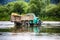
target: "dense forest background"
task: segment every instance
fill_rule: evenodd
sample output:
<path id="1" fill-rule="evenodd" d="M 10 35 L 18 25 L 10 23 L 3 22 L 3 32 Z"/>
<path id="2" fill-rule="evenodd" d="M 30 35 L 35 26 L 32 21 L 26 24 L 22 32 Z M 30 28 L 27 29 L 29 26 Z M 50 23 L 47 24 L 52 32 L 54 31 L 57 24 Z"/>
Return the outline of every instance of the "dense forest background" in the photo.
<path id="1" fill-rule="evenodd" d="M 41 20 L 46 21 L 60 21 L 60 0 L 2 0 L 4 1 L 0 0 L 0 21 L 9 21 L 10 19 L 11 13 L 14 12 L 20 14 L 34 13 L 34 14 L 40 18 Z"/>

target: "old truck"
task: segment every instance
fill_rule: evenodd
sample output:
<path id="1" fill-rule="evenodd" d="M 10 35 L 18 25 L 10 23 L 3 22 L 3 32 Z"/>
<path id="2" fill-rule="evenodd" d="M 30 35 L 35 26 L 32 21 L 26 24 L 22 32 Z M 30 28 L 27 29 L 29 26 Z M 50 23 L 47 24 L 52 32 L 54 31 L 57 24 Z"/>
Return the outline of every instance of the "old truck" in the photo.
<path id="1" fill-rule="evenodd" d="M 39 28 L 38 26 L 41 26 L 41 20 L 39 20 L 40 19 L 33 14 L 33 13 L 28 13 L 29 14 L 19 15 L 19 14 L 13 13 L 11 14 L 11 21 L 15 23 L 15 26 L 18 26 L 19 29 L 19 26 L 24 25 L 24 28 L 26 25 L 27 27 L 29 26 L 30 27 L 32 28 L 30 30 L 33 30 L 35 33 L 38 33 L 40 29 Z M 28 28 L 27 28 L 28 29 Z M 33 28 L 33 29 L 32 29 Z"/>
<path id="2" fill-rule="evenodd" d="M 16 25 L 18 22 L 19 26 L 21 24 L 27 23 L 24 25 L 28 24 L 27 25 L 29 24 L 30 25 L 41 25 L 41 22 L 38 17 L 36 17 L 33 13 L 23 14 L 25 15 L 20 15 L 16 13 L 12 13 L 11 16 L 11 21 L 15 23 Z M 20 23 L 20 24 L 19 25 L 19 23 Z"/>

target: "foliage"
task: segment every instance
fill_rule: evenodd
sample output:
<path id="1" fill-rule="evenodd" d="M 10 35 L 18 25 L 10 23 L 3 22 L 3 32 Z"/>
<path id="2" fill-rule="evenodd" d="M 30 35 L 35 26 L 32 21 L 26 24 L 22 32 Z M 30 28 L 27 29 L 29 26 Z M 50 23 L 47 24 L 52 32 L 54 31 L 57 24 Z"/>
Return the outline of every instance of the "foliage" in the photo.
<path id="1" fill-rule="evenodd" d="M 28 4 L 26 2 L 20 1 L 18 2 L 12 2 L 8 4 L 7 3 L 7 7 L 9 7 L 10 11 L 10 13 L 15 12 L 22 14 L 20 13 L 26 13 L 27 12 Z"/>
<path id="2" fill-rule="evenodd" d="M 8 14 L 8 11 L 9 11 L 6 6 L 0 6 L 0 20 L 5 20 L 6 19 L 6 20 L 9 20 L 9 17 L 7 17 L 9 14 Z M 6 18 L 5 18 L 6 17 Z"/>
<path id="3" fill-rule="evenodd" d="M 37 0 L 39 1 L 35 0 L 30 0 L 29 7 L 28 11 L 29 9 L 28 13 L 29 12 L 33 13 L 31 12 L 35 13 L 36 16 L 39 16 L 42 11 L 42 9 L 44 9 L 46 5 L 49 5 L 49 1 L 47 0 Z"/>
<path id="4" fill-rule="evenodd" d="M 0 20 L 4 21 L 9 20 L 10 20 L 10 16 L 12 12 L 16 12 L 20 14 L 22 13 L 26 13 L 27 12 L 28 4 L 26 2 L 22 1 L 18 2 L 12 2 L 5 5 L 1 5 L 0 8 Z M 7 16 L 8 16 L 8 17 L 7 18 Z"/>
<path id="5" fill-rule="evenodd" d="M 19 1 L 11 2 L 5 5 L 0 5 L 0 21 L 3 21 L 10 20 L 10 16 L 12 12 L 16 12 L 20 14 L 33 13 L 40 18 L 40 19 L 46 21 L 44 20 L 48 21 L 46 20 L 53 21 L 51 20 L 60 21 L 60 3 L 56 5 L 57 4 L 50 4 L 50 0 L 37 0 L 39 1 L 35 0 L 30 0 L 30 2 L 26 3 L 28 2 L 23 1 Z"/>
<path id="6" fill-rule="evenodd" d="M 28 9 L 28 13 L 35 13 L 36 16 L 37 14 L 37 10 L 38 12 L 36 5 L 35 4 L 31 4 L 29 8 Z"/>
<path id="7" fill-rule="evenodd" d="M 48 20 L 50 18 L 56 21 L 60 21 L 59 17 L 60 19 L 60 6 L 58 5 L 51 4 L 47 6 L 46 5 L 45 12 L 45 17 L 48 17 Z"/>

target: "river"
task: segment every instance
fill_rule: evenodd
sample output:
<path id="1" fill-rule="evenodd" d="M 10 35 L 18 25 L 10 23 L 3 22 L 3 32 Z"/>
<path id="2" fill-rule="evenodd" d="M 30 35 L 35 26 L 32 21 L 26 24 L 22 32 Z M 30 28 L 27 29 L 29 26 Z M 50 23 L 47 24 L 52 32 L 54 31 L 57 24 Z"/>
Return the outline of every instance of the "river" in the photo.
<path id="1" fill-rule="evenodd" d="M 7 28 L 14 27 L 14 22 L 8 21 L 0 21 L 0 28 Z M 43 21 L 42 24 L 42 26 L 47 26 L 48 25 L 53 27 L 60 26 L 60 21 Z"/>
<path id="2" fill-rule="evenodd" d="M 60 33 L 39 33 L 35 34 L 37 33 L 27 32 L 16 33 L 8 32 L 0 32 L 0 40 L 60 40 Z M 0 22 L 0 28 L 2 28 L 13 27 L 14 25 L 13 21 L 12 23 L 8 21 L 6 22 Z M 46 21 L 45 23 L 47 23 Z"/>
<path id="3" fill-rule="evenodd" d="M 0 32 L 1 36 L 0 34 L 0 40 L 60 40 L 60 34 L 58 33 L 51 33 L 53 34 L 43 33 L 37 34 L 26 32 L 28 33 L 12 33 L 6 32 L 2 32 L 1 34 Z"/>

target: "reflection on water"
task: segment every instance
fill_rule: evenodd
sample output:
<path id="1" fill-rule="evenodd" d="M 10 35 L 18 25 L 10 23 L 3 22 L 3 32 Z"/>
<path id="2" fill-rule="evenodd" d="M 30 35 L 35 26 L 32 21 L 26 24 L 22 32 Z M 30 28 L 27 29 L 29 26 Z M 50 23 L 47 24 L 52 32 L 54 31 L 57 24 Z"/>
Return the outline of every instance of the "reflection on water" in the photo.
<path id="1" fill-rule="evenodd" d="M 17 33 L 5 32 L 0 32 L 0 34 L 3 34 L 1 35 L 0 36 L 0 40 L 60 40 L 60 35 L 59 37 L 60 33 L 50 33 L 52 34 L 47 33 L 43 33 L 37 34 L 28 32 L 24 33 Z"/>
<path id="2" fill-rule="evenodd" d="M 13 30 L 13 32 L 32 32 L 39 33 L 40 31 L 40 26 L 15 26 Z"/>
<path id="3" fill-rule="evenodd" d="M 24 32 L 18 33 L 20 32 L 16 33 L 18 32 L 15 33 L 9 32 L 0 32 L 0 40 L 60 40 L 60 33 L 36 33 L 32 32 L 34 27 L 28 27 L 26 28 L 22 27 L 21 29 L 24 31 L 27 31 L 28 30 L 28 32 Z M 13 30 L 18 31 L 20 30 L 20 28 L 16 28 Z M 41 30 L 41 29 L 42 28 L 38 29 Z M 30 30 L 30 28 L 31 28 L 31 29 Z M 26 29 L 27 29 L 27 30 L 26 30 Z"/>

